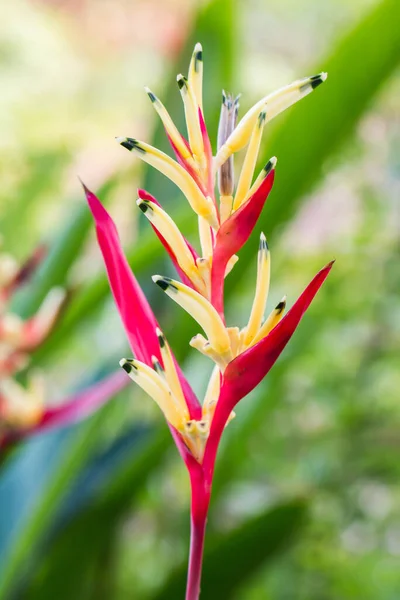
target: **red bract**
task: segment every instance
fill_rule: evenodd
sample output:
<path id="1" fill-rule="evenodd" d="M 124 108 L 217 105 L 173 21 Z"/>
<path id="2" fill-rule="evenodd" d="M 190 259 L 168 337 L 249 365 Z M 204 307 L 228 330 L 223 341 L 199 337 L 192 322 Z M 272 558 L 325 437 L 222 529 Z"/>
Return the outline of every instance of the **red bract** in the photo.
<path id="1" fill-rule="evenodd" d="M 259 187 L 249 199 L 223 223 L 217 233 L 213 255 L 211 274 L 211 300 L 213 304 L 222 315 L 223 312 L 223 294 L 224 276 L 229 259 L 241 249 L 248 239 L 252 232 L 256 224 L 270 192 L 273 184 L 275 172 L 273 170 L 261 183 Z"/>
<path id="2" fill-rule="evenodd" d="M 247 325 L 240 329 L 226 326 L 223 301 L 224 281 L 237 260 L 236 254 L 248 239 L 256 224 L 273 184 L 276 159 L 272 158 L 254 181 L 254 171 L 264 125 L 274 116 L 315 89 L 327 77 L 324 73 L 298 81 L 260 100 L 236 126 L 239 99 L 224 93 L 218 135 L 218 149 L 214 159 L 203 115 L 202 100 L 202 81 L 203 63 L 201 46 L 197 43 L 190 64 L 188 78 L 178 75 L 177 80 L 184 106 L 188 141 L 183 138 L 160 100 L 148 89 L 148 95 L 163 123 L 177 161 L 155 148 L 133 138 L 117 138 L 120 144 L 168 177 L 177 185 L 197 216 L 199 229 L 200 252 L 192 247 L 154 197 L 144 190 L 139 190 L 138 206 L 146 216 L 174 263 L 181 281 L 158 275 L 153 276 L 154 282 L 197 321 L 204 334 L 198 334 L 190 341 L 191 345 L 215 363 L 203 404 L 199 402 L 185 379 L 125 258 L 112 220 L 98 199 L 86 189 L 86 195 L 95 220 L 98 238 L 113 294 L 135 358 L 121 360 L 120 364 L 128 374 L 161 407 L 189 473 L 192 493 L 191 508 L 191 542 L 186 599 L 196 600 L 199 595 L 205 528 L 217 450 L 224 429 L 234 415 L 232 411 L 236 404 L 260 382 L 281 354 L 315 295 L 330 271 L 332 262 L 318 273 L 284 317 L 286 300 L 282 299 L 264 321 L 270 278 L 270 256 L 265 236 L 261 234 L 258 255 L 256 291 Z M 233 154 L 248 146 L 235 192 Z M 218 180 L 219 200 L 215 195 L 215 176 Z"/>

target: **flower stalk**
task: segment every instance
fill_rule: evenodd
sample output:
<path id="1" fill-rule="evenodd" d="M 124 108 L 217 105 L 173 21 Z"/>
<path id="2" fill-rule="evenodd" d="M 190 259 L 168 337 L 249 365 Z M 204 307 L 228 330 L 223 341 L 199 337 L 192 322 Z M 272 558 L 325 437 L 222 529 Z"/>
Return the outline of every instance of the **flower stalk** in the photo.
<path id="1" fill-rule="evenodd" d="M 200 594 L 201 572 L 206 525 L 217 452 L 224 429 L 235 416 L 234 408 L 267 374 L 284 349 L 314 297 L 331 270 L 332 262 L 321 269 L 286 313 L 286 298 L 275 304 L 275 308 L 265 317 L 270 285 L 271 257 L 266 238 L 261 231 L 257 262 L 257 278 L 254 298 L 247 322 L 240 327 L 227 325 L 224 307 L 224 282 L 238 260 L 237 254 L 250 237 L 273 186 L 277 160 L 273 156 L 258 175 L 254 177 L 264 127 L 272 118 L 316 89 L 327 77 L 325 73 L 299 80 L 263 98 L 238 122 L 239 98 L 223 92 L 217 144 L 214 157 L 204 120 L 202 98 L 203 52 L 200 44 L 196 44 L 189 67 L 188 77 L 178 76 L 177 81 L 184 108 L 188 141 L 179 132 L 161 101 L 146 87 L 148 95 L 164 126 L 176 160 L 149 145 L 129 137 L 117 138 L 121 145 L 171 179 L 177 186 L 195 213 L 199 226 L 199 247 L 194 248 L 155 198 L 145 190 L 139 190 L 137 205 L 147 218 L 172 260 L 181 281 L 155 274 L 153 280 L 163 292 L 190 314 L 202 330 L 188 343 L 214 364 L 203 403 L 197 399 L 173 355 L 172 351 L 124 255 L 114 222 L 97 197 L 85 187 L 87 199 L 94 218 L 98 240 L 103 256 L 112 292 L 129 340 L 134 357 L 119 362 L 128 374 L 158 405 L 163 413 L 179 452 L 188 470 L 191 488 L 191 535 L 186 600 L 197 600 Z M 236 187 L 234 173 L 234 154 L 247 148 Z"/>

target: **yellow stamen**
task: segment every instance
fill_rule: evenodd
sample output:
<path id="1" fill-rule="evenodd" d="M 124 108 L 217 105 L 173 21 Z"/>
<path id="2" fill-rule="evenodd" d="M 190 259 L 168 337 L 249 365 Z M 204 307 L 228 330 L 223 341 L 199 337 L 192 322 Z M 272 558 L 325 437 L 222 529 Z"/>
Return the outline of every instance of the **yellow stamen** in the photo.
<path id="1" fill-rule="evenodd" d="M 172 119 L 165 107 L 157 96 L 147 87 L 144 88 L 149 97 L 164 126 L 167 133 L 178 151 L 191 167 L 197 171 L 197 165 L 194 159 Z"/>
<path id="2" fill-rule="evenodd" d="M 257 276 L 256 289 L 255 295 L 249 320 L 244 337 L 243 341 L 246 347 L 248 346 L 257 333 L 260 328 L 267 300 L 270 281 L 270 255 L 264 234 L 262 233 L 260 237 L 260 244 L 258 254 Z"/>
<path id="3" fill-rule="evenodd" d="M 272 330 L 280 321 L 284 315 L 284 312 L 286 304 L 286 295 L 282 299 L 270 314 L 250 344 L 252 346 L 254 345 L 267 336 Z"/>
<path id="4" fill-rule="evenodd" d="M 225 327 L 218 313 L 208 300 L 196 291 L 177 281 L 160 275 L 156 275 L 151 278 L 170 297 L 190 314 L 200 325 L 205 332 L 213 349 L 220 354 L 224 355 L 230 351 L 230 339 Z"/>
<path id="5" fill-rule="evenodd" d="M 149 200 L 143 199 L 138 199 L 137 204 L 144 214 L 164 238 L 175 254 L 178 264 L 195 285 L 203 292 L 205 288 L 204 283 L 195 263 L 193 256 L 184 239 L 179 229 L 173 220 L 161 207 Z"/>
<path id="6" fill-rule="evenodd" d="M 205 159 L 203 142 L 198 113 L 198 107 L 196 98 L 193 91 L 187 79 L 182 75 L 178 75 L 177 80 L 184 106 L 185 116 L 190 147 L 195 158 L 201 167 L 205 167 Z"/>
<path id="7" fill-rule="evenodd" d="M 182 410 L 180 405 L 176 399 L 172 394 L 167 382 L 154 370 L 145 364 L 134 359 L 121 359 L 119 364 L 128 374 L 131 379 L 136 383 L 155 401 L 162 411 L 168 421 L 177 429 L 183 426 L 186 417 Z"/>
<path id="8" fill-rule="evenodd" d="M 250 188 L 259 151 L 261 139 L 266 117 L 266 112 L 262 111 L 259 115 L 253 130 L 243 164 L 238 183 L 233 205 L 233 211 L 237 210 L 243 202 Z"/>
<path id="9" fill-rule="evenodd" d="M 252 107 L 245 115 L 239 123 L 226 142 L 220 149 L 217 154 L 215 161 L 214 168 L 217 169 L 234 153 L 243 148 L 248 142 L 258 115 L 265 107 L 267 114 L 266 122 L 270 121 L 281 112 L 313 91 L 317 86 L 325 81 L 327 77 L 327 73 L 321 73 L 314 76 L 298 80 L 289 85 L 282 88 L 263 98 Z"/>
<path id="10" fill-rule="evenodd" d="M 132 138 L 116 138 L 119 143 L 165 175 L 178 186 L 186 197 L 190 205 L 196 214 L 203 216 L 213 227 L 218 227 L 218 221 L 214 204 L 210 198 L 205 197 L 193 179 L 187 171 L 173 159 L 161 151 L 143 142 L 140 142 Z"/>
<path id="11" fill-rule="evenodd" d="M 192 56 L 189 68 L 188 79 L 189 86 L 193 91 L 198 106 L 202 111 L 202 94 L 203 72 L 203 52 L 201 44 L 198 42 L 195 46 Z"/>
<path id="12" fill-rule="evenodd" d="M 161 330 L 157 327 L 156 332 L 158 339 L 162 359 L 164 367 L 164 372 L 166 380 L 173 395 L 179 403 L 180 409 L 187 421 L 190 417 L 185 398 L 178 375 L 171 350 L 164 335 Z"/>
<path id="13" fill-rule="evenodd" d="M 223 373 L 229 362 L 232 358 L 231 353 L 223 356 L 214 350 L 209 341 L 201 334 L 197 334 L 190 340 L 189 345 L 197 350 L 205 356 L 213 361 L 220 369 Z"/>

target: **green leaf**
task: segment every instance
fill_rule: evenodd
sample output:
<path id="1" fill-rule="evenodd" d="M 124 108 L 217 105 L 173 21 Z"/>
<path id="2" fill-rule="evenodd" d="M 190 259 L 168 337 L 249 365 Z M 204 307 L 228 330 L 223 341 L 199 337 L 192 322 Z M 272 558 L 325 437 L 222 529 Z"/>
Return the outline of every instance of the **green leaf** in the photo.
<path id="1" fill-rule="evenodd" d="M 0 598 L 8 598 L 11 591 L 19 583 L 23 573 L 23 568 L 27 563 L 27 559 L 32 559 L 53 519 L 56 513 L 60 500 L 71 482 L 77 474 L 93 449 L 96 438 L 95 434 L 99 420 L 105 412 L 101 411 L 79 428 L 74 443 L 70 445 L 69 450 L 57 468 L 55 475 L 52 479 L 45 493 L 41 496 L 39 505 L 35 509 L 21 528 L 21 532 L 10 552 L 2 563 L 1 567 L 0 590 Z"/>
<path id="2" fill-rule="evenodd" d="M 39 307 L 44 298 L 51 288 L 61 285 L 65 285 L 67 275 L 74 262 L 79 256 L 92 226 L 92 219 L 86 205 L 82 203 L 71 215 L 67 224 L 54 241 L 45 260 L 34 276 L 28 289 L 15 302 L 14 309 L 24 317 L 31 316 Z M 105 202 L 118 181 L 117 177 L 111 179 L 101 188 L 100 193 Z"/>
<path id="3" fill-rule="evenodd" d="M 286 117 L 269 133 L 262 155 L 266 159 L 275 154 L 278 158 L 276 176 L 273 190 L 251 240 L 244 247 L 234 271 L 235 276 L 227 279 L 228 294 L 245 274 L 249 261 L 254 260 L 260 231 L 264 230 L 269 239 L 283 224 L 291 219 L 301 203 L 302 198 L 319 181 L 328 162 L 351 137 L 360 120 L 385 82 L 396 69 L 400 61 L 400 49 L 399 6 L 397 0 L 384 0 L 370 11 L 363 20 L 340 41 L 329 56 L 322 58 L 307 74 L 328 71 L 328 80 L 312 94 L 284 113 Z"/>
<path id="4" fill-rule="evenodd" d="M 35 227 L 30 226 L 37 218 L 38 211 L 44 211 L 46 199 L 53 196 L 58 186 L 64 170 L 70 158 L 66 149 L 52 148 L 45 151 L 24 153 L 23 157 L 24 167 L 19 175 L 11 202 L 9 198 L 0 197 L 0 205 L 3 211 L 0 218 L 0 229 L 4 246 L 9 251 L 22 260 L 30 251 L 32 246 L 35 242 Z"/>
<path id="5" fill-rule="evenodd" d="M 248 521 L 238 529 L 220 536 L 206 544 L 204 558 L 202 584 L 201 588 L 202 596 L 208 600 L 216 600 L 233 598 L 240 587 L 254 575 L 260 567 L 288 548 L 295 540 L 305 522 L 307 511 L 307 503 L 303 500 L 294 500 L 279 505 Z M 186 578 L 186 564 L 183 564 L 161 591 L 152 600 L 167 600 L 184 597 Z"/>
<path id="6" fill-rule="evenodd" d="M 166 427 L 160 433 L 142 430 L 138 425 L 118 440 L 91 465 L 83 471 L 75 483 L 72 497 L 68 498 L 66 507 L 73 510 L 72 516 L 67 512 L 42 548 L 39 556 L 35 556 L 35 561 L 39 566 L 33 569 L 33 580 L 30 585 L 27 598 L 44 600 L 56 597 L 60 600 L 73 598 L 88 599 L 94 590 L 103 589 L 105 581 L 97 582 L 98 569 L 113 542 L 116 528 L 142 487 L 149 473 L 159 462 L 170 442 L 170 436 Z M 81 489 L 88 480 L 94 480 L 95 484 L 84 501 L 83 507 L 79 505 L 82 497 Z M 64 576 L 68 564 L 68 577 Z M 60 586 L 60 580 L 65 583 Z"/>

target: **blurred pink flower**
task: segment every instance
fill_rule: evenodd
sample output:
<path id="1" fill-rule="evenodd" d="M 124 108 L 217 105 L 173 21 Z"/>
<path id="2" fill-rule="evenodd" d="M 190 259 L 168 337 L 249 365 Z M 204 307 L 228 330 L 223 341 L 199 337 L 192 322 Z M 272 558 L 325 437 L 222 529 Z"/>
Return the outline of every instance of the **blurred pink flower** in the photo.
<path id="1" fill-rule="evenodd" d="M 9 254 L 0 254 L 0 451 L 31 435 L 52 427 L 65 425 L 83 418 L 98 408 L 128 383 L 122 373 L 116 373 L 91 386 L 86 389 L 67 398 L 56 407 L 46 407 L 44 377 L 37 371 L 28 373 L 27 383 L 25 387 L 15 380 L 14 375 L 29 364 L 31 354 L 48 336 L 56 325 L 66 298 L 65 291 L 59 288 L 52 289 L 35 315 L 24 321 L 11 311 L 10 304 L 14 293 L 27 282 L 44 257 L 46 248 L 40 247 L 34 253 L 22 266 Z"/>

